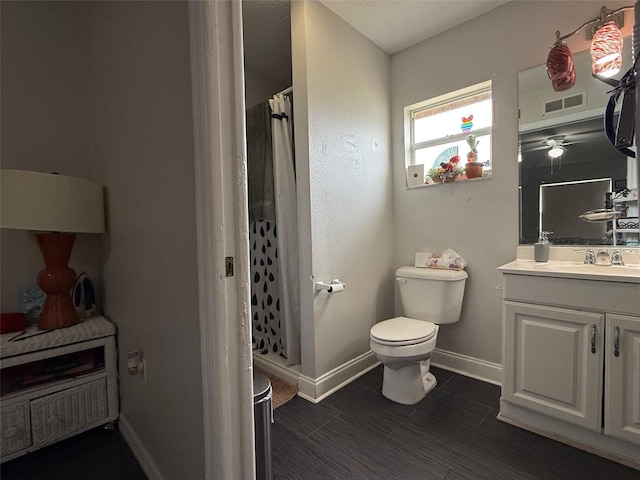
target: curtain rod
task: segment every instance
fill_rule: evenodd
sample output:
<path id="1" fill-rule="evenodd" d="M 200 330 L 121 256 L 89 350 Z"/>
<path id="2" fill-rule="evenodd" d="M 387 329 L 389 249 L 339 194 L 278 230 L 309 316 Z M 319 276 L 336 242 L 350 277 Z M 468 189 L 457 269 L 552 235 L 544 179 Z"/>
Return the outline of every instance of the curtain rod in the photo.
<path id="1" fill-rule="evenodd" d="M 286 88 L 280 92 L 279 92 L 275 95 L 284 94 L 292 93 L 293 89 L 293 87 L 291 86 L 287 88 Z"/>

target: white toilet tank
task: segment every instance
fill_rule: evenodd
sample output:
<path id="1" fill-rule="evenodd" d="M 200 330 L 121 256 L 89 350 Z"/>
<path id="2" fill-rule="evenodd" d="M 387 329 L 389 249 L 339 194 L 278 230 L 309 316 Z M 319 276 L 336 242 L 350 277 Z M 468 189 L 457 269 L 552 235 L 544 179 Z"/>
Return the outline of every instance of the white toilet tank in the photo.
<path id="1" fill-rule="evenodd" d="M 465 271 L 427 268 L 419 268 L 411 266 L 402 266 L 396 272 L 396 279 L 399 285 L 400 293 L 405 316 L 415 319 L 427 321 L 440 325 L 454 323 L 459 320 L 463 299 L 465 283 L 468 276 Z"/>

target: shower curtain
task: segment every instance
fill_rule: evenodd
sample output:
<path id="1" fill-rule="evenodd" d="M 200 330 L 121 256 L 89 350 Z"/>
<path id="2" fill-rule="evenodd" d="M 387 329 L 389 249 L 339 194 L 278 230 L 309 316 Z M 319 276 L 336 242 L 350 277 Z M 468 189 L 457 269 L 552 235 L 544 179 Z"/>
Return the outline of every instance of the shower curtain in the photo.
<path id="1" fill-rule="evenodd" d="M 278 94 L 269 100 L 250 109 L 247 113 L 247 128 L 250 242 L 252 290 L 252 341 L 254 350 L 264 354 L 271 352 L 282 357 L 287 365 L 300 363 L 300 349 L 297 214 L 295 171 L 293 152 L 291 114 L 291 99 L 289 95 Z"/>

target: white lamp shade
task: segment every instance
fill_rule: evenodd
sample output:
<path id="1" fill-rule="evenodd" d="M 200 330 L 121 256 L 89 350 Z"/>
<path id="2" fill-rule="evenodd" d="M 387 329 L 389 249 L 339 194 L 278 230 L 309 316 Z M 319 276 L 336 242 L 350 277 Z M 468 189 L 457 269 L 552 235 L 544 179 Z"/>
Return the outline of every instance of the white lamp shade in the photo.
<path id="1" fill-rule="evenodd" d="M 52 232 L 87 233 L 105 233 L 104 196 L 102 186 L 89 180 L 47 173 L 6 169 L 1 169 L 0 174 L 0 226 L 4 228 Z"/>

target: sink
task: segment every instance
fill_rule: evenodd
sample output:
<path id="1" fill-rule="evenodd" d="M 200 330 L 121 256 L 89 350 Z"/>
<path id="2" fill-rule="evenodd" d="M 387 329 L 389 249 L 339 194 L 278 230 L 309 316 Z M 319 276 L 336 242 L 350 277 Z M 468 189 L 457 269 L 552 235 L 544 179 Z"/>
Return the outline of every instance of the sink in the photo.
<path id="1" fill-rule="evenodd" d="M 574 246 L 550 246 L 549 262 L 534 262 L 534 249 L 532 245 L 519 245 L 517 249 L 516 260 L 499 267 L 498 271 L 509 274 L 577 279 L 640 284 L 640 248 L 634 247 L 620 247 L 626 265 L 610 265 L 588 264 L 583 263 L 587 249 L 592 249 L 597 252 L 601 249 L 606 249 L 611 256 L 616 247 L 608 246 L 586 246 L 578 248 Z"/>
<path id="2" fill-rule="evenodd" d="M 603 265 L 566 262 L 547 262 L 543 263 L 539 263 L 537 267 L 543 270 L 563 272 L 562 271 L 588 274 L 599 275 L 597 274 L 612 275 L 640 275 L 640 265 Z"/>
<path id="3" fill-rule="evenodd" d="M 555 276 L 569 278 L 615 281 L 621 282 L 640 283 L 640 265 L 636 264 L 624 265 L 599 265 L 560 261 L 538 262 L 520 259 L 509 263 L 499 268 L 501 272 L 528 275 Z"/>

